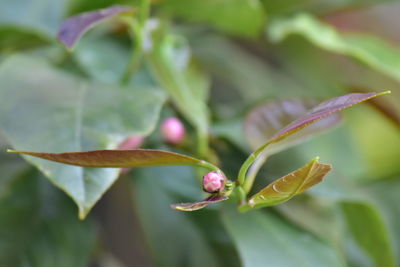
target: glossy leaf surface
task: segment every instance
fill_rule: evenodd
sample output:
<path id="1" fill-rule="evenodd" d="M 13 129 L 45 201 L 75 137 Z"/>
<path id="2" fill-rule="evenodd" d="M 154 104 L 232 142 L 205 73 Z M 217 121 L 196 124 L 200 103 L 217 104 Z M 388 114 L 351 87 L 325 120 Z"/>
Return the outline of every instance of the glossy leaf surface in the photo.
<path id="1" fill-rule="evenodd" d="M 327 164 L 322 164 L 318 162 L 318 159 L 313 159 L 312 161 L 303 167 L 273 182 L 259 192 L 252 196 L 248 201 L 248 205 L 252 208 L 256 208 L 270 206 L 284 202 L 297 195 L 302 193 L 311 187 L 321 182 L 323 178 L 327 175 L 332 168 L 332 166 Z"/>
<path id="2" fill-rule="evenodd" d="M 228 197 L 224 196 L 220 196 L 216 195 L 218 196 L 211 196 L 201 201 L 194 202 L 190 203 L 180 203 L 171 205 L 171 208 L 176 210 L 185 211 L 193 211 L 201 209 L 211 204 L 212 204 L 223 201 L 228 199 Z"/>
<path id="3" fill-rule="evenodd" d="M 87 12 L 77 15 L 66 20 L 62 23 L 58 32 L 57 36 L 59 41 L 63 44 L 69 49 L 72 49 L 82 35 L 91 28 L 97 24 L 105 20 L 116 16 L 124 13 L 133 12 L 132 8 L 128 6 L 122 6 L 117 5 L 94 11 Z"/>
<path id="4" fill-rule="evenodd" d="M 178 165 L 197 165 L 202 163 L 202 161 L 185 155 L 159 150 L 143 149 L 133 149 L 131 150 L 97 150 L 82 152 L 58 153 L 42 153 L 34 152 L 9 150 L 9 152 L 33 156 L 48 160 L 77 166 L 96 168 L 127 168 L 149 166 Z"/>
<path id="5" fill-rule="evenodd" d="M 315 100 L 297 99 L 287 99 L 289 100 L 269 101 L 251 110 L 244 122 L 244 131 L 247 140 L 253 149 L 256 149 L 267 142 L 277 132 L 295 120 L 303 116 L 312 108 L 317 104 Z M 276 153 L 291 146 L 295 145 L 318 134 L 329 130 L 340 122 L 340 114 L 333 114 L 333 115 L 320 120 L 301 131 L 297 134 L 293 134 L 283 141 L 275 144 L 271 144 L 268 149 L 269 150 L 268 155 Z"/>
<path id="6" fill-rule="evenodd" d="M 372 36 L 357 34 L 341 34 L 332 27 L 319 21 L 315 18 L 306 14 L 301 14 L 289 19 L 277 20 L 270 25 L 269 32 L 270 39 L 277 42 L 282 40 L 291 34 L 300 34 L 316 45 L 323 49 L 333 52 L 353 57 L 378 71 L 382 72 L 400 82 L 400 49 L 390 45 L 384 41 L 376 37 Z"/>
<path id="7" fill-rule="evenodd" d="M 134 134 L 144 136 L 148 135 L 154 128 L 158 118 L 160 109 L 165 99 L 163 92 L 151 87 L 135 88 L 137 87 L 122 88 L 90 83 L 65 73 L 54 70 L 51 66 L 40 60 L 20 56 L 10 58 L 0 66 L 0 81 L 2 85 L 0 89 L 0 129 L 16 150 L 56 152 L 84 151 L 96 149 L 114 149 L 125 138 Z M 118 175 L 118 169 L 83 169 L 79 167 L 64 165 L 32 157 L 25 157 L 28 161 L 37 167 L 57 186 L 66 192 L 78 204 L 80 211 L 80 216 L 84 217 L 91 208 L 116 179 Z"/>

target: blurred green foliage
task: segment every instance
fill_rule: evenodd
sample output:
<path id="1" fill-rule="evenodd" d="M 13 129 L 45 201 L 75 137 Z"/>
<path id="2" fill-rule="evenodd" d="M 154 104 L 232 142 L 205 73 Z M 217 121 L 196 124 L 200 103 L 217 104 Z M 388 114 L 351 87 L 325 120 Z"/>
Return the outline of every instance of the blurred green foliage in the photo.
<path id="1" fill-rule="evenodd" d="M 56 41 L 56 33 L 62 21 L 71 15 L 117 4 L 129 5 L 137 9 L 134 18 L 142 16 L 146 1 L 22 0 L 1 0 L 0 8 L 0 149 L 13 148 L 45 152 L 57 152 L 115 148 L 125 138 L 132 135 L 147 136 L 145 147 L 170 150 L 206 157 L 221 167 L 233 181 L 240 165 L 252 149 L 245 139 L 242 127 L 243 119 L 253 107 L 267 100 L 300 98 L 322 100 L 345 93 L 391 90 L 391 94 L 345 112 L 342 124 L 329 132 L 271 157 L 259 174 L 254 187 L 254 193 L 270 182 L 298 168 L 317 155 L 335 168 L 325 181 L 304 194 L 276 207 L 239 214 L 230 202 L 215 205 L 198 212 L 182 213 L 168 209 L 170 204 L 182 201 L 195 201 L 204 197 L 199 181 L 202 171 L 191 167 L 156 167 L 133 170 L 127 175 L 119 177 L 116 169 L 93 169 L 68 166 L 27 157 L 28 165 L 23 159 L 0 152 L 0 266 L 232 266 L 359 266 L 396 267 L 400 261 L 400 118 L 399 33 L 387 30 L 398 17 L 387 19 L 391 11 L 400 9 L 400 4 L 395 1 L 324 0 L 302 1 L 286 0 L 198 1 L 163 0 L 151 1 L 150 19 L 156 29 L 146 28 L 142 33 L 143 54 L 124 85 L 121 80 L 138 48 L 137 38 L 118 18 L 101 24 L 83 36 L 73 52 L 68 52 Z M 188 128 L 188 140 L 181 148 L 164 145 L 158 129 L 159 120 L 172 115 L 180 116 Z M 132 225 L 110 230 L 117 221 L 122 208 L 132 217 Z M 77 204 L 82 218 L 100 201 L 84 221 L 79 221 L 73 201 Z M 129 195 L 122 204 L 114 198 L 125 193 Z M 108 189 L 116 191 L 110 197 L 99 200 Z M 119 246 L 108 241 L 116 233 L 123 237 L 115 241 Z M 367 29 L 369 24 L 380 25 L 376 32 Z M 111 187 L 115 181 L 129 184 L 121 187 Z M 134 247 L 128 239 L 139 240 Z"/>

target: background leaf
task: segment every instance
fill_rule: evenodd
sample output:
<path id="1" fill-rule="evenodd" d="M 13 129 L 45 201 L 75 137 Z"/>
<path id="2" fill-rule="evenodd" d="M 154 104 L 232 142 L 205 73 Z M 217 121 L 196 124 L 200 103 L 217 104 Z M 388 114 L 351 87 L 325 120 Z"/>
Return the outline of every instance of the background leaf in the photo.
<path id="1" fill-rule="evenodd" d="M 286 222 L 275 215 L 258 211 L 254 211 L 244 214 L 239 214 L 233 211 L 226 211 L 222 215 L 223 222 L 236 245 L 244 266 L 278 266 L 282 267 L 297 266 L 345 266 L 342 255 L 332 247 L 308 233 L 291 226 Z"/>
<path id="2" fill-rule="evenodd" d="M 252 37 L 257 36 L 261 31 L 264 25 L 266 16 L 260 1 L 244 0 L 237 0 L 207 1 L 185 0 L 173 0 L 171 1 L 166 1 L 162 7 L 171 13 L 188 21 L 193 22 L 201 22 L 209 24 L 220 30 L 224 31 L 231 34 Z"/>
<path id="3" fill-rule="evenodd" d="M 96 239 L 92 224 L 88 221 L 82 222 L 77 219 L 71 202 L 35 171 L 29 170 L 16 178 L 11 189 L 13 193 L 0 200 L 0 265 L 5 266 L 35 266 L 39 267 L 64 266 L 88 266 L 94 247 Z"/>
<path id="4" fill-rule="evenodd" d="M 150 88 L 121 88 L 89 83 L 53 69 L 48 65 L 40 60 L 23 57 L 14 57 L 3 63 L 0 69 L 0 80 L 3 85 L 0 90 L 0 128 L 13 146 L 17 149 L 35 151 L 61 152 L 116 148 L 119 142 L 133 134 L 144 136 L 148 135 L 153 129 L 157 121 L 160 109 L 164 101 L 164 95 L 160 91 Z M 84 217 L 104 192 L 108 189 L 118 176 L 118 169 L 84 169 L 77 167 L 58 164 L 30 157 L 26 159 L 36 166 L 56 185 L 70 195 L 79 206 L 80 216 Z"/>
<path id="5" fill-rule="evenodd" d="M 83 13 L 69 18 L 62 23 L 58 32 L 57 37 L 59 41 L 65 45 L 68 49 L 72 49 L 73 47 L 84 33 L 97 24 L 105 20 L 116 16 L 125 13 L 131 12 L 134 10 L 128 6 L 120 6 L 116 5 L 110 7 L 99 10 Z"/>
<path id="6" fill-rule="evenodd" d="M 268 33 L 271 40 L 277 42 L 282 40 L 289 35 L 294 33 L 302 35 L 314 44 L 329 51 L 353 57 L 371 67 L 399 81 L 400 81 L 400 50 L 386 43 L 377 37 L 358 34 L 341 34 L 332 27 L 319 21 L 311 16 L 306 14 L 301 14 L 287 20 L 278 20 L 271 24 Z"/>

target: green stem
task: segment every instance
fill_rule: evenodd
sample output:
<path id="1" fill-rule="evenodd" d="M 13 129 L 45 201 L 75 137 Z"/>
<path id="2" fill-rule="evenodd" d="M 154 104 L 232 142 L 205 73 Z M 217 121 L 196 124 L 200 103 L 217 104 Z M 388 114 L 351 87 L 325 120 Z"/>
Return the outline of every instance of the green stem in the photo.
<path id="1" fill-rule="evenodd" d="M 243 185 L 243 188 L 247 195 L 249 193 L 254 183 L 256 176 L 261 168 L 265 163 L 267 159 L 267 157 L 265 156 L 259 156 L 256 162 L 255 160 L 247 172 L 247 175 L 245 181 Z"/>
<path id="2" fill-rule="evenodd" d="M 255 160 L 257 156 L 256 155 L 255 153 L 252 153 L 246 160 L 242 165 L 239 171 L 238 177 L 237 181 L 239 186 L 241 186 L 244 184 L 246 177 L 247 171 L 251 165 Z"/>
<path id="3" fill-rule="evenodd" d="M 140 66 L 143 55 L 143 31 L 141 26 L 136 19 L 129 17 L 124 17 L 123 20 L 128 26 L 130 30 L 130 33 L 133 44 L 132 50 L 129 62 L 122 76 L 121 80 L 121 84 L 126 85 L 129 83 L 133 73 L 137 71 Z"/>

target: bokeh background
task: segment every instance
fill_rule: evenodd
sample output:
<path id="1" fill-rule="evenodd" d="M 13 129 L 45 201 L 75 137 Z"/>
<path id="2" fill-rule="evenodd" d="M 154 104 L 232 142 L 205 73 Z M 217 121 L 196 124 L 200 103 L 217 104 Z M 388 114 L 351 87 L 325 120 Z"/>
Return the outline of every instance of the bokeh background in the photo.
<path id="1" fill-rule="evenodd" d="M 167 40 L 173 40 L 170 57 L 160 65 L 150 56 L 143 55 L 140 65 L 126 75 L 132 53 L 138 53 L 136 38 L 119 19 L 109 20 L 88 31 L 71 52 L 66 50 L 55 38 L 62 21 L 70 16 L 116 4 L 132 6 L 140 13 L 145 1 L 81 0 L 0 0 L 0 266 L 98 266 L 111 267 L 134 266 L 361 266 L 392 267 L 400 265 L 400 165 L 400 1 L 375 0 L 152 0 L 148 27 L 163 25 Z M 118 170 L 91 169 L 87 170 L 21 157 L 5 153 L 6 148 L 52 152 L 81 151 L 91 149 L 112 149 L 129 136 L 145 136 L 143 147 L 171 150 L 196 155 L 196 127 L 203 123 L 196 118 L 204 115 L 196 111 L 199 104 L 205 115 L 209 159 L 218 164 L 233 181 L 241 164 L 252 150 L 243 132 L 243 121 L 251 109 L 266 101 L 301 98 L 320 101 L 352 92 L 380 92 L 386 90 L 393 93 L 345 110 L 341 124 L 328 132 L 271 157 L 258 175 L 255 192 L 270 182 L 302 166 L 315 156 L 335 167 L 324 182 L 304 194 L 276 207 L 240 214 L 235 211 L 234 202 L 221 204 L 191 213 L 182 213 L 169 209 L 171 203 L 199 200 L 204 196 L 199 183 L 199 170 L 188 167 L 157 167 L 136 169 L 118 178 Z M 164 142 L 159 130 L 159 123 L 168 116 L 179 116 L 187 127 L 187 139 L 184 145 L 176 148 Z M 184 70 L 170 74 L 196 93 L 195 104 L 179 102 L 167 80 L 157 77 L 156 67 L 169 70 L 181 64 Z M 165 44 L 155 38 L 144 40 L 145 53 Z M 188 61 L 196 72 L 186 72 Z"/>

